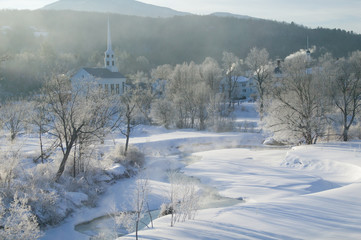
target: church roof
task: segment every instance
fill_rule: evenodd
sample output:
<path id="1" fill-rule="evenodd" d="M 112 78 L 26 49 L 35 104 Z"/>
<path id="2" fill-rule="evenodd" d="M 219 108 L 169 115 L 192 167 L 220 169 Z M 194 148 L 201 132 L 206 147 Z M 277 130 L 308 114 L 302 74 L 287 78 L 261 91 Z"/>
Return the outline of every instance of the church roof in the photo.
<path id="1" fill-rule="evenodd" d="M 111 72 L 109 69 L 105 68 L 84 68 L 84 70 L 90 74 L 95 77 L 102 78 L 125 78 L 125 76 L 119 72 Z"/>

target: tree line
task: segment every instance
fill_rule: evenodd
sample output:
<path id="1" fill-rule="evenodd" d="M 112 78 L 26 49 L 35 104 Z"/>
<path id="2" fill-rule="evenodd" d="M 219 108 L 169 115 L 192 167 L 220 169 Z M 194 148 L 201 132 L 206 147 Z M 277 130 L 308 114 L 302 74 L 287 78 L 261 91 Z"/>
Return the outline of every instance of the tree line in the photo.
<path id="1" fill-rule="evenodd" d="M 313 54 L 316 58 L 327 52 L 331 53 L 336 57 L 341 57 L 360 48 L 361 36 L 356 34 L 338 29 L 310 29 L 299 25 L 256 19 L 239 19 L 227 17 L 207 16 L 184 16 L 164 19 L 127 16 L 110 14 L 113 45 L 115 49 L 119 70 L 124 74 L 134 74 L 139 70 L 149 72 L 158 65 L 169 64 L 174 65 L 193 61 L 198 64 L 202 63 L 206 57 L 210 57 L 221 63 L 224 51 L 232 52 L 240 58 L 245 59 L 249 50 L 253 47 L 268 49 L 271 59 L 284 58 L 290 53 L 305 47 L 307 35 L 312 45 L 318 46 Z M 45 81 L 43 75 L 50 75 L 54 70 L 54 66 L 58 66 L 58 73 L 73 72 L 80 67 L 95 67 L 103 65 L 103 52 L 106 48 L 106 25 L 108 14 L 65 11 L 18 11 L 4 10 L 0 12 L 1 33 L 0 55 L 7 55 L 11 58 L 1 68 L 2 76 L 1 86 L 12 95 L 39 89 Z"/>

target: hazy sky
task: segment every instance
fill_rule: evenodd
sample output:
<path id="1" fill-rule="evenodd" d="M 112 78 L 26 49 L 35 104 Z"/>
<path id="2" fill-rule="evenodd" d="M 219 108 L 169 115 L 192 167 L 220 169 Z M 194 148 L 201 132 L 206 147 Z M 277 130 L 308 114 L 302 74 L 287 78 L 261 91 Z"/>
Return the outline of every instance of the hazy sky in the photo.
<path id="1" fill-rule="evenodd" d="M 172 8 L 176 10 L 200 14 L 208 14 L 214 12 L 228 12 L 273 20 L 298 23 L 313 28 L 318 26 L 332 28 L 339 28 L 356 32 L 361 34 L 361 0 L 271 0 L 182 0 L 137 0 L 139 1 Z M 56 0 L 0 0 L 0 9 L 8 8 L 27 9 L 37 9 Z"/>

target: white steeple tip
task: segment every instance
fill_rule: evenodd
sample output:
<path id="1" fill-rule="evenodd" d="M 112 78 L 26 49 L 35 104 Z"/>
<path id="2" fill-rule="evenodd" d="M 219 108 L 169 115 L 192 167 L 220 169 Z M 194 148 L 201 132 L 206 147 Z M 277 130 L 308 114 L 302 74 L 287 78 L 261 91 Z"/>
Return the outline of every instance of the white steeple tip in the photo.
<path id="1" fill-rule="evenodd" d="M 110 28 L 110 24 L 109 17 L 108 18 L 108 24 L 107 35 L 108 33 L 107 38 L 107 51 L 112 51 L 111 36 Z"/>
<path id="2" fill-rule="evenodd" d="M 112 72 L 118 72 L 118 70 L 116 66 L 115 61 L 114 53 L 112 49 L 111 38 L 110 23 L 109 18 L 108 16 L 108 21 L 107 38 L 107 49 L 105 53 L 104 64 L 105 64 L 105 68 L 109 69 Z"/>

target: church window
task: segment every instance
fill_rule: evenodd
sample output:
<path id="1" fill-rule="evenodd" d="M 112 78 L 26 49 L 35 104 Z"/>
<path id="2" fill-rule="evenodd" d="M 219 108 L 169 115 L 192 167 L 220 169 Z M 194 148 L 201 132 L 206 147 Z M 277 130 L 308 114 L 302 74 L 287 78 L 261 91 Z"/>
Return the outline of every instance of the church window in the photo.
<path id="1" fill-rule="evenodd" d="M 119 84 L 116 84 L 116 94 L 120 94 L 120 88 Z"/>

